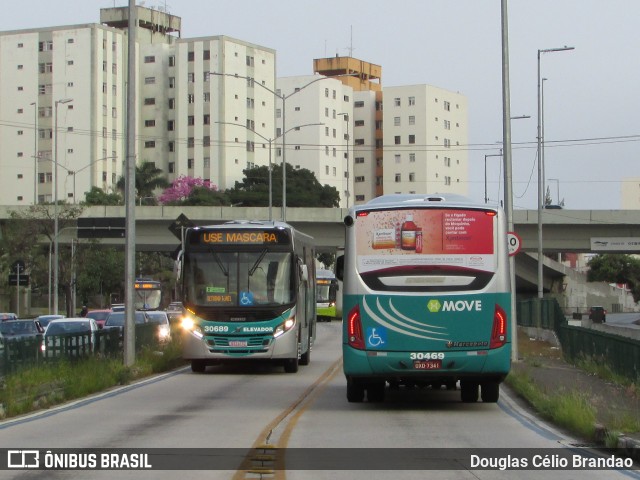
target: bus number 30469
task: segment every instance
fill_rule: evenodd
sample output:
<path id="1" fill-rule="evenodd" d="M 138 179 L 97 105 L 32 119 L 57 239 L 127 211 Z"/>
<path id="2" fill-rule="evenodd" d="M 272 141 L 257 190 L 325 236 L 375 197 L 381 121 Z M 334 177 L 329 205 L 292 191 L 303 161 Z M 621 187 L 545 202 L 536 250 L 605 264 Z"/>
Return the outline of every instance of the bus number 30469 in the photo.
<path id="1" fill-rule="evenodd" d="M 432 353 L 428 352 L 425 353 L 421 352 L 411 352 L 410 355 L 410 359 L 413 360 L 430 360 L 440 359 L 440 360 L 444 359 L 445 355 L 444 353 L 440 352 L 436 352 Z"/>

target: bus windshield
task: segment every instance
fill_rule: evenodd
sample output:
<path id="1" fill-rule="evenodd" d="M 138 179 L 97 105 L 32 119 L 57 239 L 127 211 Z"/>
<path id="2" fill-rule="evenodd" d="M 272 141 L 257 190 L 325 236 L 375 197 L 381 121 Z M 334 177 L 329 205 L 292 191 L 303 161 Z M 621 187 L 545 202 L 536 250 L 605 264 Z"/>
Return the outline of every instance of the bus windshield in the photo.
<path id="1" fill-rule="evenodd" d="M 271 251 L 263 249 L 252 251 L 208 251 L 190 252 L 185 259 L 184 275 L 186 300 L 192 305 L 201 307 L 232 306 L 246 307 L 259 306 L 277 306 L 291 304 L 295 297 L 295 288 L 292 264 L 292 254 L 288 252 Z"/>
<path id="2" fill-rule="evenodd" d="M 136 283 L 135 294 L 135 310 L 155 310 L 160 307 L 162 296 L 162 292 L 160 286 L 140 288 Z"/>
<path id="3" fill-rule="evenodd" d="M 335 287 L 331 283 L 331 281 L 327 280 L 318 280 L 316 290 L 316 298 L 317 302 L 331 302 L 335 301 L 336 297 Z"/>

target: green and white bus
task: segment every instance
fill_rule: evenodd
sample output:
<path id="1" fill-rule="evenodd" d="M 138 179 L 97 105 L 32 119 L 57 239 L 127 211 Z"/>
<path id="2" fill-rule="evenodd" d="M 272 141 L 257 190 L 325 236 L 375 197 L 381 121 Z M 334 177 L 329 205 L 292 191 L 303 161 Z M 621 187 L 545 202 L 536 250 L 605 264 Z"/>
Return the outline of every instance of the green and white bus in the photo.
<path id="1" fill-rule="evenodd" d="M 368 402 L 384 401 L 386 385 L 424 386 L 456 388 L 459 380 L 462 402 L 477 402 L 480 391 L 483 402 L 498 402 L 500 384 L 509 372 L 511 363 L 511 297 L 505 213 L 498 207 L 474 203 L 458 195 L 413 195 L 383 195 L 363 205 L 353 206 L 344 221 L 346 226 L 345 255 L 338 259 L 336 273 L 343 281 L 343 362 L 347 385 L 347 399 L 351 402 L 362 402 L 366 391 Z"/>
<path id="2" fill-rule="evenodd" d="M 315 247 L 312 238 L 296 230 L 286 223 L 275 221 L 232 221 L 219 225 L 191 228 L 186 231 L 181 261 L 182 297 L 186 313 L 183 317 L 183 357 L 190 361 L 193 372 L 203 372 L 208 365 L 246 360 L 271 361 L 283 364 L 286 372 L 295 373 L 300 365 L 307 365 L 310 361 L 311 349 L 316 332 L 315 277 Z"/>
<path id="3" fill-rule="evenodd" d="M 316 287 L 317 291 L 316 296 L 317 313 L 318 321 L 324 320 L 329 321 L 337 318 L 338 281 L 333 272 L 325 269 L 316 269 Z"/>

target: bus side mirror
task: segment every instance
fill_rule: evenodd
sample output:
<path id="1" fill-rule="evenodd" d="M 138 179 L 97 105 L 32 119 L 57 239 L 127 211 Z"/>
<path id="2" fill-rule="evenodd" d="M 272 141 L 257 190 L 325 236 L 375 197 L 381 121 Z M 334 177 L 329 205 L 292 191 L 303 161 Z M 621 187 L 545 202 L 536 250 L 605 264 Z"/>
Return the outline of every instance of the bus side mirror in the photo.
<path id="1" fill-rule="evenodd" d="M 341 255 L 337 257 L 336 262 L 336 269 L 335 273 L 336 277 L 337 278 L 341 281 L 343 281 L 344 273 L 344 255 Z"/>
<path id="2" fill-rule="evenodd" d="M 300 267 L 300 273 L 301 281 L 306 282 L 308 282 L 309 278 L 308 271 L 308 267 L 306 264 L 302 264 Z"/>

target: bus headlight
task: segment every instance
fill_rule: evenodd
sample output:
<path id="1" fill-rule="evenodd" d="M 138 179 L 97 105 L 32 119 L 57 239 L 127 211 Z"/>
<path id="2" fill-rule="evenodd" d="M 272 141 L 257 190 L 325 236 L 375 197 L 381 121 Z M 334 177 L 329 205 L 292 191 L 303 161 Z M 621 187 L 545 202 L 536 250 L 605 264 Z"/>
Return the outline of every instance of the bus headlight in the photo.
<path id="1" fill-rule="evenodd" d="M 288 319 L 284 322 L 282 324 L 278 325 L 274 331 L 273 336 L 275 338 L 277 338 L 288 331 L 292 329 L 295 325 L 295 317 L 293 317 Z"/>
<path id="2" fill-rule="evenodd" d="M 189 317 L 183 317 L 181 321 L 181 327 L 185 330 L 193 330 L 194 324 L 193 320 Z"/>

